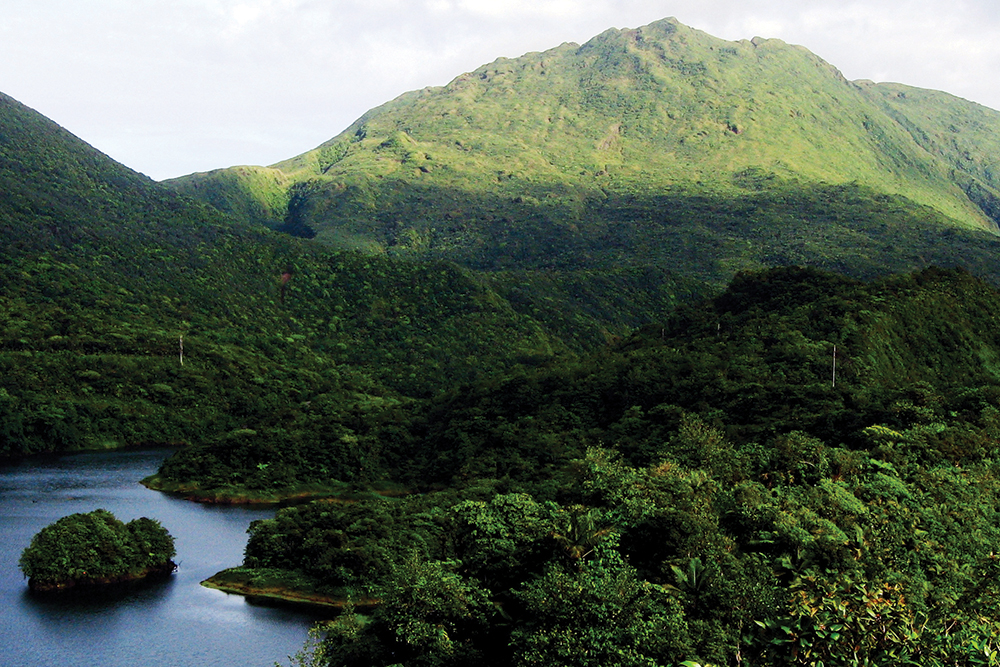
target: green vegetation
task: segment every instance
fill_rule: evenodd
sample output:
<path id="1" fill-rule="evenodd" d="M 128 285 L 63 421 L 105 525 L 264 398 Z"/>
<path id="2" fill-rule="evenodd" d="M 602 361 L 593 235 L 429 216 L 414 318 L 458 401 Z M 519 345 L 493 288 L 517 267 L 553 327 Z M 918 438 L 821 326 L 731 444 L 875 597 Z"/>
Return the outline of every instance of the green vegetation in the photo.
<path id="1" fill-rule="evenodd" d="M 306 592 L 347 605 L 344 614 L 323 628 L 306 660 L 319 665 L 602 664 L 678 664 L 682 661 L 762 665 L 915 662 L 922 664 L 995 664 L 1000 626 L 993 612 L 1000 478 L 994 452 L 1000 425 L 1000 381 L 997 290 L 961 271 L 930 270 L 867 284 L 811 269 L 782 269 L 738 276 L 726 292 L 596 354 L 461 388 L 419 406 L 382 459 L 393 477 L 426 493 L 395 498 L 359 497 L 350 502 L 320 501 L 289 508 L 252 525 L 240 577 L 296 581 Z M 350 605 L 379 601 L 363 614 Z M 838 346 L 836 383 L 833 374 L 833 345 Z"/>
<path id="2" fill-rule="evenodd" d="M 92 512 L 69 515 L 44 528 L 35 536 L 20 557 L 19 566 L 33 590 L 63 590 L 79 585 L 97 585 L 137 580 L 155 574 L 169 574 L 177 567 L 171 559 L 176 555 L 173 538 L 157 521 L 144 517 L 123 523 L 106 510 L 99 509 Z"/>
<path id="3" fill-rule="evenodd" d="M 329 482 L 330 478 L 363 485 L 388 478 L 415 490 L 460 485 L 463 481 L 490 478 L 535 482 L 550 478 L 567 460 L 584 455 L 586 448 L 612 442 L 633 465 L 649 465 L 689 411 L 725 425 L 727 436 L 763 443 L 784 432 L 799 431 L 821 439 L 860 445 L 859 426 L 883 422 L 898 401 L 915 402 L 914 391 L 941 395 L 954 402 L 969 387 L 995 384 L 1000 373 L 996 289 L 964 272 L 932 269 L 907 277 L 891 277 L 868 284 L 810 269 L 783 269 L 738 276 L 726 292 L 712 300 L 676 310 L 664 324 L 646 326 L 634 336 L 582 357 L 569 357 L 532 369 L 522 367 L 506 376 L 458 386 L 426 401 L 384 406 L 357 415 L 347 438 L 341 437 L 328 455 L 309 454 L 311 445 L 273 440 L 270 434 L 237 432 L 187 448 L 170 458 L 160 470 L 160 478 L 211 488 L 225 483 L 259 489 L 272 466 L 286 471 L 300 484 Z M 837 349 L 837 386 L 832 379 L 834 345 Z"/>
<path id="4" fill-rule="evenodd" d="M 369 112 L 339 135 L 311 151 L 267 168 L 241 167 L 167 181 L 167 185 L 186 194 L 285 231 L 340 247 L 404 257 L 450 259 L 481 270 L 604 269 L 656 265 L 723 286 L 736 271 L 789 263 L 810 263 L 859 276 L 949 264 L 945 255 L 954 251 L 991 267 L 989 240 L 968 230 L 996 230 L 1000 214 L 1000 182 L 993 168 L 1000 113 L 951 96 L 892 84 L 853 83 L 809 51 L 774 40 L 727 42 L 667 19 L 635 30 L 610 30 L 582 45 L 570 44 L 513 59 L 501 59 L 460 76 L 446 86 L 408 93 Z M 267 205 L 271 219 L 247 210 L 284 200 L 287 206 Z M 950 249 L 929 257 L 943 243 Z"/>
<path id="5" fill-rule="evenodd" d="M 456 381 L 473 381 L 518 364 L 535 364 L 568 349 L 557 337 L 514 309 L 472 273 L 445 261 L 403 262 L 323 249 L 286 236 L 238 223 L 172 193 L 108 159 L 46 119 L 0 95 L 0 187 L 6 195 L 0 209 L 0 253 L 5 269 L 0 288 L 0 459 L 53 450 L 206 442 L 249 429 L 275 442 L 305 438 L 322 448 L 349 439 L 357 415 L 424 396 Z M 627 330 L 628 323 L 610 324 L 616 334 Z"/>
<path id="6" fill-rule="evenodd" d="M 62 129 L 8 98 L 0 98 L 0 183 L 8 198 L 0 209 L 0 250 L 6 268 L 0 299 L 0 456 L 142 443 L 210 444 L 253 430 L 256 444 L 279 449 L 285 439 L 343 465 L 317 465 L 316 474 L 300 483 L 323 490 L 327 478 L 354 479 L 366 455 L 344 449 L 379 449 L 369 434 L 369 411 L 393 419 L 392 410 L 460 384 L 591 351 L 724 286 L 737 271 L 800 263 L 866 279 L 929 265 L 961 266 L 996 283 L 997 238 L 958 210 L 969 203 L 967 193 L 988 209 L 993 173 L 984 164 L 994 114 L 942 94 L 882 95 L 888 89 L 847 83 L 807 52 L 775 42 L 727 44 L 672 22 L 661 22 L 638 31 L 611 31 L 582 46 L 496 62 L 447 86 L 404 96 L 369 114 L 343 136 L 274 168 L 244 168 L 201 175 L 170 184 L 209 202 L 232 217 L 178 196 L 102 156 Z M 890 117 L 911 119 L 884 136 L 918 143 L 916 164 L 931 154 L 967 168 L 958 187 L 967 204 L 939 205 L 928 193 L 942 184 L 905 172 L 894 189 L 878 179 L 870 140 L 850 167 L 850 150 L 819 151 L 869 106 L 887 110 L 878 122 L 889 128 Z M 723 99 L 737 106 L 746 86 L 782 91 L 783 100 L 846 110 L 836 118 L 808 124 L 809 139 L 776 124 L 784 143 L 773 141 L 770 106 L 684 151 L 700 118 Z M 274 497 L 283 465 L 267 466 L 252 484 L 232 477 L 233 494 L 254 487 L 260 497 Z M 254 226 L 256 221 L 376 254 L 332 250 Z M 778 145 L 807 157 L 783 166 L 760 151 Z M 801 74 L 814 91 L 787 90 L 788 73 Z M 212 487 L 233 476 L 224 456 Z M 937 138 L 930 131 L 947 121 L 951 128 Z"/>
<path id="7" fill-rule="evenodd" d="M 276 603 L 343 610 L 349 603 L 353 610 L 372 605 L 373 601 L 346 602 L 343 598 L 327 594 L 318 590 L 324 588 L 300 573 L 285 569 L 250 568 L 235 567 L 224 570 L 201 582 L 202 586 L 234 594 L 244 595 L 252 601 L 265 601 L 269 603 Z"/>
<path id="8" fill-rule="evenodd" d="M 190 175 L 184 178 L 184 192 L 207 202 L 220 211 L 255 224 L 266 224 L 283 217 L 290 201 L 289 190 L 292 183 L 288 176 L 278 170 L 259 167 L 240 167 Z"/>
<path id="9" fill-rule="evenodd" d="M 344 609 L 297 659 L 314 665 L 674 665 L 997 664 L 1000 624 L 996 616 L 1000 411 L 999 184 L 992 166 L 1000 115 L 939 92 L 847 81 L 813 54 L 775 41 L 722 42 L 669 20 L 486 66 L 443 87 L 407 94 L 369 113 L 331 142 L 282 164 L 198 174 L 160 186 L 111 161 L 49 121 L 0 94 L 0 448 L 0 456 L 148 443 L 183 445 L 146 484 L 208 502 L 305 501 L 251 526 L 243 564 L 213 577 L 206 585 L 280 599 L 320 602 Z M 132 557 L 167 551 L 131 545 L 121 534 L 154 533 L 155 521 L 133 529 L 100 511 L 63 520 L 101 535 L 97 553 L 115 564 L 101 579 L 135 575 Z M 98 576 L 98 570 L 55 547 L 89 546 L 61 536 L 37 547 L 62 570 L 44 571 L 30 547 L 21 562 L 25 575 L 52 583 Z"/>

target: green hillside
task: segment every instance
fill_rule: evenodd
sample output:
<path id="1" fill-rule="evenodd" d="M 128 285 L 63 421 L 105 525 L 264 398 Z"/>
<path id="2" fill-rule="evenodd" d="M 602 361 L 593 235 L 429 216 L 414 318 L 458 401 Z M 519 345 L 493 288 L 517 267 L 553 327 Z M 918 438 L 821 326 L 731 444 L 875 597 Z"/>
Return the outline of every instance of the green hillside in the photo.
<path id="1" fill-rule="evenodd" d="M 996 231 L 1000 213 L 1000 184 L 992 168 L 1000 113 L 942 93 L 845 80 L 837 70 L 803 48 L 772 40 L 726 42 L 667 19 L 635 30 L 610 30 L 585 43 L 493 62 L 440 87 L 411 92 L 369 112 L 342 133 L 312 151 L 267 168 L 239 167 L 167 181 L 174 189 L 290 233 L 343 247 L 407 257 L 440 257 L 485 270 L 567 269 L 657 265 L 723 285 L 737 270 L 790 262 L 817 265 L 865 276 L 949 262 L 947 244 L 972 261 L 990 262 L 992 240 L 974 230 Z"/>
<path id="2" fill-rule="evenodd" d="M 159 185 L 112 161 L 32 110 L 0 94 L 0 459 L 42 452 L 150 444 L 180 446 L 145 484 L 207 502 L 304 501 L 250 526 L 243 564 L 212 579 L 226 590 L 330 601 L 345 612 L 320 628 L 296 662 L 321 666 L 602 665 L 997 665 L 1000 654 L 996 545 L 1000 539 L 1000 319 L 995 154 L 997 113 L 947 95 L 892 85 L 851 83 L 806 50 L 772 41 L 725 43 L 669 20 L 486 66 L 442 88 L 413 92 L 370 112 L 330 143 L 279 165 L 230 169 Z"/>
<path id="3" fill-rule="evenodd" d="M 996 130 L 999 117 L 996 111 L 941 92 L 920 89 L 898 84 L 882 84 L 872 85 L 868 82 L 858 82 L 859 86 L 884 103 L 888 113 L 903 126 L 923 149 L 943 162 L 949 171 L 950 178 L 962 188 L 971 200 L 996 221 L 998 203 L 995 196 L 1000 180 L 995 170 L 996 156 L 1000 143 Z"/>
<path id="4" fill-rule="evenodd" d="M 454 383 L 488 377 L 518 364 L 536 364 L 568 350 L 561 340 L 522 313 L 468 271 L 443 261 L 405 262 L 327 249 L 234 220 L 178 195 L 116 163 L 50 121 L 8 97 L 0 96 L 0 253 L 5 271 L 0 286 L 0 458 L 43 451 L 159 443 L 183 444 L 215 438 L 234 430 L 261 430 L 288 439 L 305 438 L 321 447 L 347 434 L 358 415 L 428 395 Z"/>
<path id="5" fill-rule="evenodd" d="M 785 268 L 738 276 L 721 296 L 679 309 L 663 323 L 592 355 L 454 389 L 375 429 L 381 463 L 395 481 L 424 492 L 392 500 L 364 494 L 289 508 L 252 525 L 243 565 L 213 578 L 221 588 L 290 590 L 347 604 L 346 613 L 323 627 L 305 665 L 335 665 L 674 665 L 686 663 L 765 666 L 865 664 L 994 665 L 1000 644 L 1000 625 L 995 612 L 1000 476 L 995 457 L 1000 425 L 1000 310 L 997 289 L 961 271 L 929 270 L 868 283 L 810 269 Z M 179 453 L 165 463 L 161 474 L 210 483 L 220 472 L 256 485 L 255 469 L 289 460 L 289 451 L 263 452 L 241 468 L 247 449 L 230 441 Z"/>
<path id="6" fill-rule="evenodd" d="M 963 402 L 990 401 L 1000 383 L 1000 314 L 997 289 L 960 270 L 929 269 L 914 275 L 889 277 L 869 284 L 812 269 L 784 268 L 737 276 L 726 292 L 706 302 L 676 309 L 659 325 L 648 325 L 634 335 L 595 352 L 454 387 L 429 401 L 398 411 L 391 426 L 374 425 L 365 432 L 380 445 L 379 471 L 372 479 L 390 478 L 414 488 L 461 485 L 471 480 L 499 478 L 520 484 L 544 482 L 571 458 L 584 455 L 587 447 L 613 444 L 632 464 L 649 465 L 685 414 L 694 414 L 723 428 L 733 442 L 763 444 L 794 430 L 840 446 L 862 446 L 862 429 L 874 423 L 909 419 L 915 415 L 928 416 Z M 220 462 L 212 444 L 178 453 L 164 468 L 167 478 L 214 480 L 219 466 L 232 470 L 234 480 L 255 470 L 240 470 L 239 459 Z M 960 424 L 972 418 L 954 413 Z"/>

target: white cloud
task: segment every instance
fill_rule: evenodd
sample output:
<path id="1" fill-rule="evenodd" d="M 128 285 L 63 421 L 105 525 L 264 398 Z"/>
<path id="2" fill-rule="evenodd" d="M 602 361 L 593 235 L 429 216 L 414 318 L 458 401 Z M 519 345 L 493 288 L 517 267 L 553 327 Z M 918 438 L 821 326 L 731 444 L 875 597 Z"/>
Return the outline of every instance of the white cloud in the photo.
<path id="1" fill-rule="evenodd" d="M 947 91 L 1000 108 L 1000 11 L 994 0 L 701 0 L 395 0 L 13 0 L 5 5 L 0 31 L 0 90 L 34 107 L 128 165 L 159 178 L 239 163 L 272 163 L 302 152 L 335 135 L 368 109 L 411 89 L 444 83 L 495 58 L 551 48 L 567 41 L 583 42 L 610 27 L 637 27 L 667 16 L 724 39 L 775 37 L 809 48 L 853 78 L 889 79 Z"/>
<path id="2" fill-rule="evenodd" d="M 584 9 L 579 1 L 571 0 L 506 0 L 502 3 L 489 0 L 459 0 L 456 5 L 465 11 L 474 14 L 499 19 L 509 19 L 516 18 L 520 20 L 531 17 L 562 18 L 572 17 Z"/>

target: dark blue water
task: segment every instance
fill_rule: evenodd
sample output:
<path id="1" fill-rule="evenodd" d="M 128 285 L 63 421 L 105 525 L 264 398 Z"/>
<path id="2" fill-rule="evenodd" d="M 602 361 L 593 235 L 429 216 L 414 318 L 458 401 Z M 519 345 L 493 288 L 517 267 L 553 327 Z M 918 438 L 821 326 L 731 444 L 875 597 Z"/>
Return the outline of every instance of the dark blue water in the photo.
<path id="1" fill-rule="evenodd" d="M 271 667 L 277 662 L 289 664 L 288 656 L 301 649 L 309 628 L 318 617 L 300 611 L 251 605 L 242 598 L 201 587 L 198 583 L 221 569 L 240 564 L 246 540 L 246 530 L 251 520 L 273 516 L 273 510 L 203 506 L 145 489 L 137 481 L 154 472 L 168 452 L 144 451 L 72 455 L 0 468 L 0 663 L 20 667 L 238 667 Z M 178 571 L 166 580 L 142 586 L 126 593 L 76 595 L 69 597 L 31 594 L 17 566 L 18 557 L 36 532 L 64 515 L 104 508 L 125 522 L 144 515 L 159 520 L 176 539 Z"/>

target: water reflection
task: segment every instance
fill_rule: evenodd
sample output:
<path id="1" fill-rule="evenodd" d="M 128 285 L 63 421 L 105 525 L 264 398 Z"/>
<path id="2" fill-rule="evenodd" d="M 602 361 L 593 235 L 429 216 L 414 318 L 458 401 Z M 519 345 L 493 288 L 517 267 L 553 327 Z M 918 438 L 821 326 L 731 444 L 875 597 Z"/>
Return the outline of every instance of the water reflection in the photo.
<path id="1" fill-rule="evenodd" d="M 140 581 L 122 583 L 109 586 L 80 588 L 57 592 L 32 591 L 25 587 L 21 600 L 22 608 L 31 611 L 42 617 L 50 618 L 63 612 L 74 614 L 107 614 L 126 605 L 133 611 L 144 606 L 162 604 L 170 594 L 176 580 L 173 574 Z"/>

